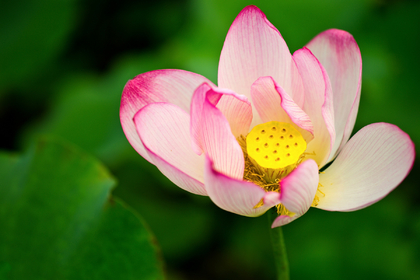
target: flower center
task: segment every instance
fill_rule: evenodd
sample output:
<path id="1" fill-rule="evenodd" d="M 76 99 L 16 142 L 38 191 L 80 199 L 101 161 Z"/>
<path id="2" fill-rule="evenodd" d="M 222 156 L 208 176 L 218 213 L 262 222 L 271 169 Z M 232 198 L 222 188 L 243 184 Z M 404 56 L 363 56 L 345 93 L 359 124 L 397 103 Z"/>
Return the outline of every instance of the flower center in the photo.
<path id="1" fill-rule="evenodd" d="M 242 136 L 238 137 L 238 142 L 243 150 L 245 162 L 244 180 L 252 182 L 258 185 L 267 191 L 280 191 L 279 182 L 297 167 L 303 160 L 306 154 L 306 142 L 303 138 L 300 132 L 295 129 L 291 124 L 274 121 L 255 126 L 252 130 L 246 137 Z"/>
<path id="2" fill-rule="evenodd" d="M 238 142 L 241 146 L 244 154 L 245 162 L 244 180 L 255 183 L 266 191 L 272 191 L 281 192 L 281 179 L 285 177 L 297 167 L 303 160 L 305 156 L 305 151 L 307 146 L 306 142 L 299 131 L 294 128 L 291 124 L 276 121 L 272 121 L 255 126 L 246 137 L 241 135 L 238 139 Z M 287 215 L 292 216 L 295 214 L 288 211 L 281 203 L 276 206 L 279 215 Z M 261 201 L 253 208 L 257 208 L 263 205 L 263 201 Z"/>
<path id="3" fill-rule="evenodd" d="M 246 138 L 247 152 L 250 158 L 254 160 L 259 165 L 264 168 L 279 169 L 293 164 L 297 162 L 306 149 L 306 142 L 299 131 L 289 124 L 275 121 L 272 121 L 255 126 Z"/>

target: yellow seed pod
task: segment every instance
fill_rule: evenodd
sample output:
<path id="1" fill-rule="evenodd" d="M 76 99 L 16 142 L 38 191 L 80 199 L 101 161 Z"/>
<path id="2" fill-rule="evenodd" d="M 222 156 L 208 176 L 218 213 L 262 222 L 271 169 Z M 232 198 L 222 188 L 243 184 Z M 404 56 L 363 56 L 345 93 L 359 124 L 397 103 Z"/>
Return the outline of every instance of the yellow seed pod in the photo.
<path id="1" fill-rule="evenodd" d="M 282 122 L 272 121 L 255 126 L 246 138 L 247 150 L 248 155 L 262 167 L 276 169 L 283 168 L 297 162 L 306 149 L 307 144 L 299 131 L 294 128 L 291 124 Z"/>

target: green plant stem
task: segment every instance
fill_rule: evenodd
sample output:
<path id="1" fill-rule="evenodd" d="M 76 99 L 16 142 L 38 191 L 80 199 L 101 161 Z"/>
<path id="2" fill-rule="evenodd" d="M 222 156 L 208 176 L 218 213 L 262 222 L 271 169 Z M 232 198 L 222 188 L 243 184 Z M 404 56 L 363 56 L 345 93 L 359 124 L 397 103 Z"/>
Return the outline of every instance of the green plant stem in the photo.
<path id="1" fill-rule="evenodd" d="M 268 217 L 270 228 L 270 234 L 273 251 L 274 255 L 274 259 L 277 271 L 277 280 L 289 280 L 289 265 L 286 250 L 282 229 L 282 227 L 271 228 L 272 223 L 277 216 L 275 209 L 270 209 L 268 212 Z"/>

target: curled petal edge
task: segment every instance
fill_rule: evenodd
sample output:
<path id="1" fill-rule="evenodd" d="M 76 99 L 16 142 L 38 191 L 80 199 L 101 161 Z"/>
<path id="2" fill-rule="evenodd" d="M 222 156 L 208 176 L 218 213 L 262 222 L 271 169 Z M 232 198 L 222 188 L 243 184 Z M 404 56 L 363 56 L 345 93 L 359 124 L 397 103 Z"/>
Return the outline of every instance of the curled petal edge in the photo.
<path id="1" fill-rule="evenodd" d="M 251 95 L 253 103 L 262 121 L 263 122 L 276 121 L 294 124 L 295 128 L 300 131 L 306 142 L 309 143 L 314 137 L 314 131 L 312 123 L 309 117 L 294 101 L 276 81 L 270 76 L 264 76 L 266 77 L 261 77 L 254 82 L 251 88 Z"/>
<path id="2" fill-rule="evenodd" d="M 276 192 L 266 192 L 254 183 L 232 178 L 216 170 L 215 169 L 212 160 L 206 155 L 205 170 L 205 186 L 210 199 L 221 209 L 240 215 L 251 217 L 259 216 L 266 212 L 270 208 L 280 203 L 280 194 Z M 262 206 L 256 207 L 262 200 L 264 204 Z"/>

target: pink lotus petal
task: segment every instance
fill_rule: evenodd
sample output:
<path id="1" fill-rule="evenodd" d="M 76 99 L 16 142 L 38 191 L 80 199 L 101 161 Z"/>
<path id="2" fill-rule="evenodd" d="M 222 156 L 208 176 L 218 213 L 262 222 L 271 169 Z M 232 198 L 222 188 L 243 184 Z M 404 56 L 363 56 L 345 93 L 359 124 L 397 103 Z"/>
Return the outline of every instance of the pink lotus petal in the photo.
<path id="1" fill-rule="evenodd" d="M 254 217 L 259 216 L 266 212 L 267 210 L 280 202 L 280 194 L 276 192 L 266 192 L 261 188 L 253 183 L 231 178 L 219 172 L 214 169 L 213 163 L 209 157 L 206 157 L 205 176 L 205 186 L 208 194 L 212 201 L 220 208 L 230 212 L 245 216 Z M 258 208 L 254 208 L 263 198 L 264 205 Z"/>
<path id="2" fill-rule="evenodd" d="M 147 160 L 151 161 L 138 136 L 133 120 L 134 115 L 143 107 L 150 103 L 159 102 L 168 102 L 177 105 L 188 113 L 192 96 L 195 89 L 204 82 L 212 84 L 209 80 L 202 76 L 197 74 L 181 70 L 157 70 L 141 74 L 126 83 L 123 91 L 120 108 L 120 119 L 123 130 L 128 140 L 135 150 Z"/>
<path id="3" fill-rule="evenodd" d="M 228 121 L 231 129 L 232 133 L 236 138 L 242 135 L 247 136 L 251 123 L 253 117 L 251 104 L 245 96 L 237 94 L 229 90 L 223 89 L 214 89 L 223 94 L 216 107 L 221 111 Z"/>
<path id="4" fill-rule="evenodd" d="M 202 124 L 202 112 L 205 99 L 208 98 L 209 102 L 217 107 L 223 114 L 227 120 L 235 139 L 241 135 L 247 135 L 252 118 L 252 112 L 251 105 L 245 96 L 239 95 L 230 90 L 215 87 L 213 88 L 206 83 L 204 83 L 197 88 L 192 99 L 190 112 L 192 116 L 191 123 L 191 127 L 192 143 L 194 151 L 200 155 L 203 151 L 201 136 Z"/>
<path id="5" fill-rule="evenodd" d="M 260 77 L 267 76 L 272 76 L 293 99 L 300 107 L 303 103 L 303 86 L 298 72 L 289 50 L 280 33 L 267 19 L 263 12 L 254 6 L 248 6 L 241 11 L 231 26 L 225 40 L 221 55 L 219 64 L 218 81 L 219 87 L 228 88 L 238 93 L 246 96 L 250 100 L 250 88 L 253 82 Z M 252 122 L 252 126 L 256 125 L 256 120 Z"/>
<path id="6" fill-rule="evenodd" d="M 280 201 L 287 209 L 296 214 L 292 217 L 282 215 L 276 218 L 272 225 L 272 228 L 284 225 L 296 219 L 306 213 L 310 207 L 315 197 L 317 191 L 319 180 L 318 167 L 315 161 L 311 160 L 307 160 L 301 164 L 291 173 L 281 181 L 281 190 Z"/>
<path id="7" fill-rule="evenodd" d="M 153 164 L 157 166 L 162 173 L 178 186 L 183 189 L 196 194 L 206 195 L 204 184 L 204 156 L 200 156 L 194 153 L 190 145 L 191 142 L 189 129 L 190 119 L 189 115 L 183 110 L 177 106 L 169 103 L 152 103 L 144 107 L 135 115 L 134 120 L 135 125 L 140 138 Z"/>
<path id="8" fill-rule="evenodd" d="M 213 87 L 204 82 L 195 92 L 191 105 L 191 115 L 198 114 L 198 118 L 192 118 L 195 120 L 191 125 L 193 140 L 199 138 L 198 131 L 200 131 L 201 125 L 201 119 L 202 109 L 206 95 L 210 102 L 220 110 L 227 120 L 230 126 L 232 133 L 236 138 L 242 135 L 247 135 L 252 119 L 252 111 L 251 104 L 245 96 L 237 94 L 229 89 L 225 89 Z M 197 143 L 193 143 L 194 150 L 201 155 L 202 149 Z"/>
<path id="9" fill-rule="evenodd" d="M 334 112 L 336 136 L 336 140 L 329 159 L 333 159 L 337 153 L 341 150 L 349 138 L 353 129 L 359 105 L 361 86 L 362 62 L 359 48 L 352 35 L 345 31 L 335 29 L 331 29 L 321 33 L 312 40 L 307 46 L 322 64 L 327 72 L 330 79 L 334 97 Z"/>
<path id="10" fill-rule="evenodd" d="M 320 174 L 321 191 L 325 193 L 325 197 L 321 197 L 317 207 L 325 210 L 338 211 L 351 211 L 360 209 L 366 207 L 383 198 L 397 186 L 407 176 L 413 165 L 415 156 L 415 152 L 414 145 L 409 136 L 395 125 L 384 123 L 374 123 L 363 128 L 352 137 L 329 168 L 325 170 L 325 174 Z"/>
<path id="11" fill-rule="evenodd" d="M 288 224 L 293 221 L 297 219 L 297 218 L 301 216 L 296 216 L 296 215 L 292 217 L 285 215 L 281 215 L 277 217 L 272 224 L 271 228 L 273 228 L 281 226 Z"/>
<path id="12" fill-rule="evenodd" d="M 145 147 L 146 150 L 151 158 L 153 164 L 171 181 L 176 185 L 186 191 L 199 195 L 207 196 L 204 184 L 186 173 L 182 171 L 174 165 L 169 164 L 169 163 L 149 150 Z"/>
<path id="13" fill-rule="evenodd" d="M 285 178 L 281 182 L 281 195 L 280 199 L 282 204 L 290 211 L 299 215 L 303 215 L 309 208 L 313 201 L 318 187 L 319 180 L 318 167 L 315 161 L 311 160 L 306 160 L 301 164 L 292 172 Z"/>
<path id="14" fill-rule="evenodd" d="M 204 83 L 198 87 L 195 91 L 191 101 L 190 110 L 191 118 L 190 122 L 190 126 L 191 144 L 193 149 L 196 154 L 200 155 L 205 151 L 204 142 L 202 130 L 203 130 L 203 109 L 206 99 L 215 106 L 218 103 L 222 95 L 209 90 L 211 90 L 211 88 L 208 84 Z"/>
<path id="15" fill-rule="evenodd" d="M 283 122 L 295 124 L 295 128 L 301 132 L 306 142 L 310 142 L 313 138 L 313 127 L 308 115 L 306 114 L 274 80 L 272 77 L 262 77 L 252 84 L 251 93 L 253 103 L 261 119 L 262 123 L 273 121 Z"/>
<path id="16" fill-rule="evenodd" d="M 309 49 L 304 48 L 295 52 L 293 56 L 303 81 L 305 89 L 305 100 L 303 109 L 310 116 L 314 129 L 314 140 L 309 143 L 307 147 L 307 153 L 315 152 L 315 156 L 308 156 L 316 161 L 319 167 L 321 167 L 326 164 L 334 144 L 335 137 L 334 122 L 334 116 L 332 94 L 331 86 L 327 74 L 322 66 Z"/>
<path id="17" fill-rule="evenodd" d="M 231 130 L 229 123 L 224 115 L 215 105 L 223 95 L 229 93 L 231 98 L 237 96 L 229 91 L 219 89 L 215 88 L 211 88 L 208 84 L 204 83 L 195 92 L 191 104 L 191 141 L 193 149 L 198 155 L 204 152 L 214 161 L 216 169 L 233 178 L 242 179 L 244 168 L 244 158 L 242 150 Z M 247 107 L 251 108 L 249 102 Z"/>

